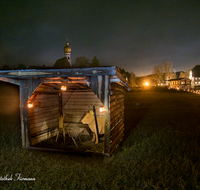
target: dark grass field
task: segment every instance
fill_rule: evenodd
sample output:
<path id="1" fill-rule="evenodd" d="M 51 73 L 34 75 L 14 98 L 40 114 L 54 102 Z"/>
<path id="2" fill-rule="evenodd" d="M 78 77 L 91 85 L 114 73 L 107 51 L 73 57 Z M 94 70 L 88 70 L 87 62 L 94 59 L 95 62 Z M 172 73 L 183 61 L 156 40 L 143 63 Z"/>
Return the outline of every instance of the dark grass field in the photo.
<path id="1" fill-rule="evenodd" d="M 154 89 L 146 91 L 130 92 L 126 94 L 125 105 L 125 138 L 114 152 L 111 158 L 97 156 L 73 154 L 62 154 L 21 149 L 18 97 L 18 87 L 0 82 L 0 182 L 0 189 L 86 189 L 137 189 L 187 189 L 191 190 L 196 189 L 200 189 L 200 119 L 199 115 L 200 105 L 200 95 L 184 92 L 180 92 Z M 35 178 L 35 181 L 26 181 L 14 180 L 17 173 L 21 174 L 22 178 Z M 12 181 L 1 181 L 6 175 L 14 177 Z"/>

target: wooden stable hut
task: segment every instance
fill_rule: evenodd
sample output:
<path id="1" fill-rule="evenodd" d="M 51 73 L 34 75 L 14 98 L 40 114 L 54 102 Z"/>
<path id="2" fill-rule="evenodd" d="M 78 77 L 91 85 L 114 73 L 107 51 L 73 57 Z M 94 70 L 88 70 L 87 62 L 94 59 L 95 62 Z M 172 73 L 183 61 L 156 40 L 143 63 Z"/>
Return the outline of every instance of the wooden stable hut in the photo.
<path id="1" fill-rule="evenodd" d="M 0 80 L 18 85 L 20 89 L 20 108 L 21 128 L 22 148 L 39 149 L 46 149 L 37 145 L 51 138 L 55 138 L 58 133 L 59 121 L 59 114 L 62 112 L 64 116 L 64 126 L 79 129 L 88 127 L 81 122 L 81 120 L 86 113 L 94 108 L 96 112 L 96 117 L 104 117 L 105 119 L 103 143 L 103 150 L 98 153 L 110 156 L 123 137 L 124 133 L 124 94 L 129 88 L 127 85 L 125 80 L 116 67 L 92 67 L 88 68 L 51 69 L 36 69 L 14 70 L 0 70 Z M 100 114 L 99 107 L 104 106 L 106 112 Z M 66 87 L 66 91 L 61 91 L 62 86 Z M 48 148 L 48 150 L 55 150 L 55 148 Z M 28 104 L 33 105 L 28 108 Z M 93 152 L 91 151 L 85 150 L 85 152 Z M 76 141 L 75 138 L 72 139 Z"/>

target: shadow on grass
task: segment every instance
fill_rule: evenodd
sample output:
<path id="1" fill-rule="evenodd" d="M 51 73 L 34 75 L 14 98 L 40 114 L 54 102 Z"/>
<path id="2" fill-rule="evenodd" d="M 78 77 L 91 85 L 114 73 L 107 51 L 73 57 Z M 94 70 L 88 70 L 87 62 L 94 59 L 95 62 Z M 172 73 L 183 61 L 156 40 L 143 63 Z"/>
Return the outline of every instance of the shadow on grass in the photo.
<path id="1" fill-rule="evenodd" d="M 130 133 L 137 125 L 143 118 L 146 114 L 147 113 L 150 106 L 150 103 L 144 103 L 139 99 L 135 97 L 135 93 L 138 93 L 136 92 L 130 92 L 125 94 L 125 102 L 124 119 L 124 127 L 125 125 L 124 137 L 122 143 L 123 143 L 130 134 Z"/>

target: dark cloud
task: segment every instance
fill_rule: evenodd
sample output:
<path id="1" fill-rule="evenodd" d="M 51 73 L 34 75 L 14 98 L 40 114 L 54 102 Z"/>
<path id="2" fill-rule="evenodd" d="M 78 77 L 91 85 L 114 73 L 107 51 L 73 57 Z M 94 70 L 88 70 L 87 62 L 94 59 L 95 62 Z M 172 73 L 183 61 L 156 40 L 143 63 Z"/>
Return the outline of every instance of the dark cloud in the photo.
<path id="1" fill-rule="evenodd" d="M 16 1 L 2 0 L 0 3 L 0 10 L 1 14 L 0 21 L 0 67 L 6 63 L 9 65 L 16 65 L 20 63 L 37 65 L 44 64 L 50 66 L 54 64 L 57 59 L 63 57 L 63 48 L 68 37 L 72 51 L 72 56 L 73 62 L 77 56 L 87 56 L 90 60 L 96 55 L 101 63 L 107 65 L 114 65 L 136 73 L 136 75 L 151 74 L 154 65 L 162 63 L 164 61 L 171 61 L 177 70 L 184 70 L 192 67 L 196 64 L 200 63 L 199 53 L 200 45 L 200 37 L 199 33 L 200 29 L 200 14 L 199 10 L 200 2 L 197 0 L 190 1 L 178 0 L 157 0 L 113 1 L 91 1 L 87 0 L 79 1 L 66 1 L 62 0 L 54 1 L 25 1 L 27 0 Z"/>

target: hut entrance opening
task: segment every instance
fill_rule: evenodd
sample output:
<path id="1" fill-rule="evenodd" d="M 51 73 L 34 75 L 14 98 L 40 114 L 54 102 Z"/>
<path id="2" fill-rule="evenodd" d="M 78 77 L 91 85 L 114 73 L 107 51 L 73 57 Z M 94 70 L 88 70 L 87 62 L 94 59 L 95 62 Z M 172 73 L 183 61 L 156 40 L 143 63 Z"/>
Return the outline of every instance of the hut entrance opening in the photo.
<path id="1" fill-rule="evenodd" d="M 104 132 L 105 112 L 100 112 L 99 108 L 103 106 L 103 104 L 84 80 L 84 78 L 77 78 L 70 81 L 64 79 L 58 80 L 54 79 L 46 79 L 42 84 L 40 84 L 29 99 L 27 102 L 33 106 L 28 109 L 30 132 L 31 146 L 36 147 L 72 150 L 79 151 L 104 153 Z M 96 115 L 96 119 L 98 128 L 96 128 L 95 117 Z M 67 89 L 62 90 L 63 85 Z M 98 142 L 97 139 L 96 134 L 98 134 Z"/>

